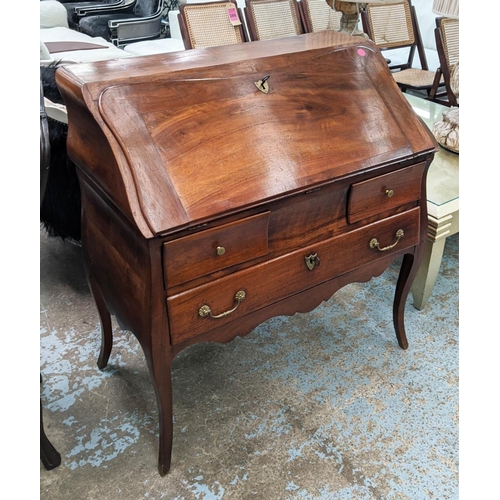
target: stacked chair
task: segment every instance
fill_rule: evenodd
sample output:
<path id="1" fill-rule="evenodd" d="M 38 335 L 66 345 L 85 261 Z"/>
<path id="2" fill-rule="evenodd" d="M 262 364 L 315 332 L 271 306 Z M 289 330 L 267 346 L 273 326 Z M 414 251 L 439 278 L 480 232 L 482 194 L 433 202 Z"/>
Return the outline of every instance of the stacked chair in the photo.
<path id="1" fill-rule="evenodd" d="M 305 31 L 301 18 L 298 5 L 296 0 L 246 0 L 245 13 L 250 39 L 253 41 L 270 39 L 303 34 Z"/>
<path id="2" fill-rule="evenodd" d="M 395 49 L 409 48 L 408 57 L 406 63 L 389 65 L 396 83 L 404 91 L 410 90 L 425 91 L 429 97 L 432 89 L 444 89 L 444 83 L 442 76 L 435 83 L 435 72 L 429 71 L 425 52 L 421 38 L 417 17 L 414 6 L 407 0 L 403 0 L 399 2 L 386 4 L 382 3 L 367 4 L 366 8 L 361 13 L 364 31 L 382 52 L 388 52 Z M 420 61 L 420 68 L 415 68 L 413 64 L 415 53 L 417 53 Z"/>
<path id="3" fill-rule="evenodd" d="M 316 32 L 326 30 L 340 31 L 340 20 L 342 16 L 342 13 L 331 8 L 325 0 L 300 0 L 298 4 L 302 19 L 303 24 L 306 32 Z"/>
<path id="4" fill-rule="evenodd" d="M 233 9 L 239 18 L 239 22 L 242 23 L 242 13 L 232 1 L 215 1 L 217 2 L 185 4 L 180 6 L 179 21 L 180 28 L 184 44 L 186 49 L 191 49 L 241 43 L 247 41 L 244 28 L 242 24 L 232 24 L 228 14 L 229 9 Z"/>
<path id="5" fill-rule="evenodd" d="M 101 37 L 111 42 L 116 46 L 121 47 L 134 42 L 159 38 L 161 31 L 161 23 L 163 7 L 163 0 L 134 0 L 129 2 L 126 11 L 101 13 L 95 15 L 87 10 L 85 15 L 78 20 L 77 30 L 93 37 Z"/>
<path id="6" fill-rule="evenodd" d="M 77 29 L 78 23 L 81 18 L 89 15 L 93 15 L 122 12 L 127 12 L 129 8 L 133 6 L 136 0 L 94 0 L 80 1 L 68 0 L 70 1 L 59 0 L 67 10 L 68 14 L 68 24 L 70 28 Z"/>
<path id="7" fill-rule="evenodd" d="M 436 80 L 430 95 L 431 99 L 445 105 L 458 107 L 459 103 L 457 95 L 455 95 L 451 80 L 453 70 L 458 71 L 459 57 L 459 20 L 450 18 L 437 18 L 435 32 L 436 45 L 440 62 L 440 66 L 436 73 Z M 444 94 L 438 92 L 437 80 L 443 78 L 446 91 Z"/>

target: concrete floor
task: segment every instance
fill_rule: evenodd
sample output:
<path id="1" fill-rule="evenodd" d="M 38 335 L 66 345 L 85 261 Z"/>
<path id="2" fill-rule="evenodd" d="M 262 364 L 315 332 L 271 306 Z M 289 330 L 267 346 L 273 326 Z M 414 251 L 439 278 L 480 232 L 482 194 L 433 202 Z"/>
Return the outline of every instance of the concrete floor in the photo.
<path id="1" fill-rule="evenodd" d="M 172 373 L 174 397 L 174 441 L 171 473 L 161 478 L 157 472 L 157 407 L 144 356 L 134 336 L 115 327 L 115 342 L 109 365 L 103 372 L 96 367 L 100 336 L 97 313 L 85 280 L 80 247 L 41 234 L 40 335 L 41 393 L 46 434 L 61 454 L 63 464 L 48 472 L 40 462 L 40 496 L 41 500 L 120 499 L 356 499 L 458 499 L 458 234 L 448 239 L 442 266 L 431 300 L 423 311 L 416 311 L 409 298 L 406 310 L 406 325 L 410 348 L 405 352 L 398 347 L 392 326 L 392 300 L 399 262 L 369 283 L 348 285 L 311 313 L 271 319 L 246 336 L 223 345 L 213 343 L 192 346 L 175 358 Z"/>

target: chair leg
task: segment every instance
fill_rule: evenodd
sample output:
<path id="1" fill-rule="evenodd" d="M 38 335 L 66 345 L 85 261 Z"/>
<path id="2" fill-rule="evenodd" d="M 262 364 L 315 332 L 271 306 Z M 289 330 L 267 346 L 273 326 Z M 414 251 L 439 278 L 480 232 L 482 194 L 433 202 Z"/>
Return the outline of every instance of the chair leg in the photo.
<path id="1" fill-rule="evenodd" d="M 441 68 L 437 68 L 436 72 L 432 86 L 428 93 L 428 99 L 432 101 L 436 100 L 437 91 L 438 93 L 439 84 L 442 74 Z"/>

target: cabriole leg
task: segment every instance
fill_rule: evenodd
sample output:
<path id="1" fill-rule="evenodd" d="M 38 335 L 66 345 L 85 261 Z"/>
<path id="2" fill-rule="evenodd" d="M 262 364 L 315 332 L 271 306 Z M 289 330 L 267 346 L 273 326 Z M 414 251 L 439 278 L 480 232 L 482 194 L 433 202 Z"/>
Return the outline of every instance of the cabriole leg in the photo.
<path id="1" fill-rule="evenodd" d="M 393 307 L 393 321 L 399 346 L 403 349 L 408 349 L 408 344 L 404 323 L 404 313 L 406 302 L 413 280 L 418 269 L 418 268 L 414 254 L 405 254 L 402 263 L 396 287 L 395 296 Z"/>
<path id="2" fill-rule="evenodd" d="M 165 475 L 170 469 L 172 449 L 173 434 L 172 405 L 172 394 L 171 371 L 172 358 L 171 353 L 163 353 L 160 349 L 159 352 L 152 353 L 148 360 L 148 365 L 152 378 L 157 400 L 159 416 L 159 446 L 158 469 L 161 476 Z"/>
<path id="3" fill-rule="evenodd" d="M 107 308 L 103 297 L 99 287 L 93 276 L 91 274 L 88 279 L 90 288 L 97 307 L 101 325 L 101 346 L 97 364 L 99 369 L 104 369 L 107 365 L 111 353 L 113 340 L 112 335 L 112 327 L 111 316 Z"/>

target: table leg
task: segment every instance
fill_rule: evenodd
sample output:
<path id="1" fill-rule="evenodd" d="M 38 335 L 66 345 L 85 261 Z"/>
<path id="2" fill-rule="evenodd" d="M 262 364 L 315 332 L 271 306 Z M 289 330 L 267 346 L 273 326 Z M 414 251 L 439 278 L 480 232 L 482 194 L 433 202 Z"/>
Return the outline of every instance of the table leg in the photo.
<path id="1" fill-rule="evenodd" d="M 446 238 L 458 232 L 458 213 L 453 213 L 439 219 L 429 216 L 428 237 L 425 247 L 422 263 L 419 269 L 412 286 L 413 304 L 418 310 L 422 310 L 425 306 L 431 294 L 437 278 L 443 255 L 445 246 Z"/>
<path id="2" fill-rule="evenodd" d="M 416 272 L 416 267 L 418 264 L 415 259 L 415 255 L 411 254 L 405 254 L 403 258 L 395 292 L 395 296 L 393 306 L 393 320 L 397 339 L 399 346 L 403 349 L 408 349 L 408 343 L 405 331 L 404 318 L 404 311 L 407 297 L 410 290 L 410 287 Z"/>
<path id="3" fill-rule="evenodd" d="M 111 353 L 113 341 L 111 316 L 107 308 L 98 284 L 93 276 L 89 274 L 88 279 L 89 285 L 97 307 L 101 326 L 101 346 L 97 364 L 101 370 L 106 367 Z"/>
<path id="4" fill-rule="evenodd" d="M 150 373 L 153 379 L 153 383 L 157 399 L 159 415 L 159 442 L 158 469 L 161 476 L 165 475 L 169 471 L 171 462 L 173 435 L 172 393 L 171 372 L 171 368 L 172 358 L 170 353 L 153 353 L 148 360 Z"/>

